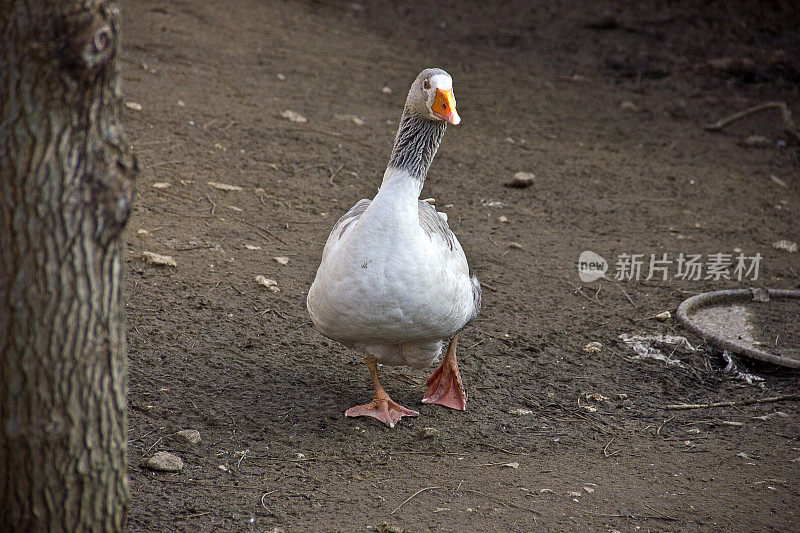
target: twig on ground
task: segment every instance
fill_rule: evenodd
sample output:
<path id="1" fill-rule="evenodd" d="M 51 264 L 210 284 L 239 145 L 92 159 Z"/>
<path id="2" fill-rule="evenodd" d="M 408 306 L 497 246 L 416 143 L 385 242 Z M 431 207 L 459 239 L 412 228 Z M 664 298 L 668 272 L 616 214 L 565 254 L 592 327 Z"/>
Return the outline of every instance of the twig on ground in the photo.
<path id="1" fill-rule="evenodd" d="M 350 142 L 356 143 L 369 148 L 382 148 L 375 145 L 367 142 L 352 138 L 346 136 L 336 132 L 332 132 L 321 130 L 309 127 L 302 127 L 300 128 L 290 128 L 290 130 L 300 132 L 304 132 L 315 133 L 334 137 Z"/>
<path id="2" fill-rule="evenodd" d="M 491 291 L 491 292 L 495 292 L 499 291 L 494 287 L 486 283 L 482 282 L 480 282 L 480 285 L 485 288 Z"/>
<path id="3" fill-rule="evenodd" d="M 442 452 L 434 451 L 436 452 L 420 451 L 392 451 L 388 452 L 389 455 L 400 454 L 423 455 L 442 456 L 463 456 L 470 455 L 466 452 Z"/>
<path id="4" fill-rule="evenodd" d="M 704 129 L 708 131 L 720 131 L 729 124 L 748 116 L 768 109 L 779 109 L 783 123 L 783 129 L 785 133 L 793 137 L 800 144 L 800 130 L 792 119 L 791 112 L 785 102 L 771 101 L 773 102 L 765 102 L 748 108 L 723 118 L 716 122 L 705 126 Z"/>
<path id="5" fill-rule="evenodd" d="M 144 453 L 143 455 L 147 455 L 152 449 L 162 441 L 163 437 L 159 437 Z"/>
<path id="6" fill-rule="evenodd" d="M 520 505 L 507 500 L 490 495 L 476 490 L 470 489 L 464 489 L 464 493 L 465 492 L 476 494 L 495 502 L 504 505 L 538 514 L 538 511 L 525 506 Z"/>
<path id="7" fill-rule="evenodd" d="M 209 195 L 206 195 L 207 200 L 211 203 L 211 209 L 210 213 L 211 215 L 215 215 L 216 204 L 215 203 L 211 198 Z"/>
<path id="8" fill-rule="evenodd" d="M 516 455 L 531 456 L 531 453 L 523 452 L 515 452 L 484 442 L 479 443 L 482 445 L 501 452 L 512 455 Z"/>
<path id="9" fill-rule="evenodd" d="M 335 177 L 337 176 L 344 166 L 344 163 L 341 163 L 336 170 L 332 172 L 328 180 L 331 185 L 333 185 Z"/>
<path id="10" fill-rule="evenodd" d="M 153 163 L 150 165 L 151 167 L 164 166 L 183 163 L 183 161 L 179 160 L 173 160 L 171 161 L 165 161 Z"/>
<path id="11" fill-rule="evenodd" d="M 755 404 L 780 402 L 781 401 L 800 401 L 800 394 L 792 394 L 775 397 L 735 401 L 728 401 L 697 404 L 669 404 L 665 406 L 665 409 L 679 410 L 708 408 L 741 406 Z"/>
<path id="12" fill-rule="evenodd" d="M 647 519 L 656 519 L 672 521 L 678 521 L 681 519 L 665 516 L 624 514 L 614 513 L 601 513 L 585 509 L 576 508 L 579 512 L 583 512 L 594 516 L 614 518 L 625 518 L 634 520 Z"/>
<path id="13" fill-rule="evenodd" d="M 656 509 L 646 503 L 644 503 L 645 507 L 658 514 L 661 519 L 673 521 L 677 521 L 680 519 L 673 517 L 669 516 L 662 513 Z"/>
<path id="14" fill-rule="evenodd" d="M 266 512 L 271 512 L 266 506 L 264 503 L 264 498 L 268 495 L 274 493 L 278 489 L 274 489 L 274 490 L 267 492 L 264 493 L 261 498 L 261 504 L 264 509 L 268 511 Z"/>
<path id="15" fill-rule="evenodd" d="M 273 308 L 268 308 L 256 314 L 262 316 L 267 313 L 270 312 L 282 319 L 286 320 L 290 320 L 290 318 L 286 316 L 279 311 Z"/>
<path id="16" fill-rule="evenodd" d="M 208 483 L 192 480 L 179 480 L 166 477 L 160 477 L 144 472 L 141 473 L 146 477 L 163 483 L 167 483 L 196 486 L 204 488 L 222 488 L 238 490 L 255 490 L 260 491 L 264 489 L 262 487 L 237 484 L 238 485 L 228 484 Z"/>
<path id="17" fill-rule="evenodd" d="M 241 466 L 242 461 L 247 454 L 249 450 L 244 450 L 242 453 L 240 458 L 238 462 L 237 463 L 237 469 L 240 469 L 240 464 Z"/>
<path id="18" fill-rule="evenodd" d="M 663 427 L 669 422 L 674 419 L 676 415 L 674 415 L 668 419 L 661 424 L 657 429 L 656 434 L 660 439 L 661 437 L 660 432 Z"/>
<path id="19" fill-rule="evenodd" d="M 634 307 L 637 307 L 636 303 L 635 303 L 624 289 L 619 283 L 615 281 L 615 283 L 620 290 Z"/>
<path id="20" fill-rule="evenodd" d="M 582 287 L 577 286 L 570 282 L 566 282 L 575 290 L 575 293 L 580 295 L 585 299 L 593 303 L 597 303 L 602 306 L 599 301 L 594 300 L 582 292 Z"/>
<path id="21" fill-rule="evenodd" d="M 392 511 L 391 510 L 390 515 L 394 514 L 404 505 L 416 496 L 421 493 L 430 490 L 438 489 L 441 487 L 435 486 L 430 486 L 419 490 L 413 494 L 405 500 Z"/>
<path id="22" fill-rule="evenodd" d="M 274 234 L 267 228 L 262 228 L 244 219 L 238 217 L 232 216 L 231 218 L 240 222 L 244 224 L 253 229 L 263 237 L 275 239 L 288 246 L 288 243 L 281 238 Z"/>
<path id="23" fill-rule="evenodd" d="M 609 446 L 614 440 L 613 437 L 605 446 L 603 449 L 603 453 L 605 457 L 612 457 L 615 455 L 619 454 L 619 450 L 614 451 L 610 453 L 606 452 Z"/>

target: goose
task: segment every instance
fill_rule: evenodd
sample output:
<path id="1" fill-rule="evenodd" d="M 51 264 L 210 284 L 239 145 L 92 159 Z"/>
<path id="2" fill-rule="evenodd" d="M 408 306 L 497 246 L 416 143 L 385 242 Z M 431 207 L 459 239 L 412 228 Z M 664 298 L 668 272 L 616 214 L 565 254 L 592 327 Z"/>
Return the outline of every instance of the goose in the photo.
<path id="1" fill-rule="evenodd" d="M 481 289 L 477 278 L 471 275 L 464 251 L 442 215 L 427 202 L 419 200 L 425 179 L 448 124 L 459 125 L 451 76 L 441 68 L 422 70 L 410 87 L 389 161 L 378 192 L 372 200 L 362 199 L 336 222 L 324 246 L 321 261 L 307 298 L 307 309 L 314 325 L 325 336 L 362 353 L 371 376 L 374 393 L 373 401 L 346 409 L 346 417 L 370 416 L 393 428 L 403 416 L 419 416 L 418 412 L 394 402 L 382 387 L 378 375 L 378 364 L 422 368 L 434 362 L 449 343 L 442 362 L 426 381 L 427 391 L 421 401 L 460 410 L 465 410 L 467 395 L 457 366 L 456 351 L 458 333 L 477 316 L 481 303 Z"/>

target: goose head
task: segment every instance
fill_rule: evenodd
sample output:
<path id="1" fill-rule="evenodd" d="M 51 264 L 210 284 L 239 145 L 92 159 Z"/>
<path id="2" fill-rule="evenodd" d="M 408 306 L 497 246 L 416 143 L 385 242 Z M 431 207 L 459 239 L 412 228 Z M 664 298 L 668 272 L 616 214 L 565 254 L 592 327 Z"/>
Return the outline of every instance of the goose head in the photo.
<path id="1" fill-rule="evenodd" d="M 456 103 L 453 91 L 452 77 L 445 71 L 437 68 L 430 68 L 422 71 L 417 77 L 411 87 L 406 102 L 406 107 L 421 116 L 433 121 L 443 121 L 455 125 L 460 124 L 460 118 L 456 110 Z"/>

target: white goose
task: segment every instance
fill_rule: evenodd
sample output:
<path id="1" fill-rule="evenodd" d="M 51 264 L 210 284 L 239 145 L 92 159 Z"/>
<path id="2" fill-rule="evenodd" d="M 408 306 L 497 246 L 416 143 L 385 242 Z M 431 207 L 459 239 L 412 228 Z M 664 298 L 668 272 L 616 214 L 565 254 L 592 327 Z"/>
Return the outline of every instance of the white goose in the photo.
<path id="1" fill-rule="evenodd" d="M 320 266 L 308 295 L 307 306 L 313 322 L 325 336 L 364 353 L 374 386 L 374 401 L 347 409 L 345 416 L 371 416 L 392 427 L 404 416 L 418 416 L 418 412 L 395 403 L 381 387 L 376 364 L 405 365 L 419 368 L 431 364 L 439 355 L 446 340 L 450 343 L 441 364 L 426 382 L 428 389 L 422 401 L 464 410 L 466 397 L 456 360 L 457 333 L 476 316 L 480 307 L 480 286 L 476 277 L 471 277 L 464 251 L 442 216 L 430 204 L 418 200 L 425 178 L 448 124 L 459 124 L 450 75 L 440 69 L 426 69 L 417 76 L 408 94 L 391 156 L 378 193 L 372 200 L 359 200 L 335 225 L 325 245 Z"/>

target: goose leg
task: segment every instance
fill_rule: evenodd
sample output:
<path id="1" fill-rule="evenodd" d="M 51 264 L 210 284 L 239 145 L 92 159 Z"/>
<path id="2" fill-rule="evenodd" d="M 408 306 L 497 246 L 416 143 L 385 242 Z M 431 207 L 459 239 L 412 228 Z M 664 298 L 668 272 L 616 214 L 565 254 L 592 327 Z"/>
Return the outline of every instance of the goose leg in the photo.
<path id="1" fill-rule="evenodd" d="M 377 419 L 393 428 L 398 421 L 404 416 L 419 416 L 418 412 L 404 407 L 393 401 L 381 386 L 378 376 L 377 367 L 377 360 L 374 356 L 368 355 L 364 358 L 370 372 L 374 389 L 374 400 L 368 404 L 353 406 L 345 412 L 345 416 L 350 417 L 369 416 Z"/>
<path id="2" fill-rule="evenodd" d="M 467 396 L 460 375 L 456 359 L 457 334 L 450 342 L 445 356 L 441 364 L 431 375 L 426 382 L 428 389 L 422 400 L 423 403 L 434 403 L 458 410 L 465 410 Z"/>

